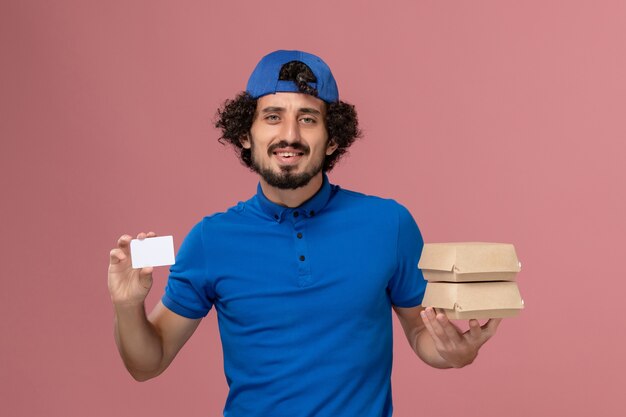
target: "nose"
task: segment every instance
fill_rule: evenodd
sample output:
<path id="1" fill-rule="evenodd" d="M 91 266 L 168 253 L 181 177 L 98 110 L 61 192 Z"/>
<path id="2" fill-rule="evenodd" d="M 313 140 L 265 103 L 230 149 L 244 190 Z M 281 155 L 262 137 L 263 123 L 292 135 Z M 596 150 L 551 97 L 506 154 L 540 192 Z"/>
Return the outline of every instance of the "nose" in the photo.
<path id="1" fill-rule="evenodd" d="M 285 120 L 282 124 L 282 128 L 280 133 L 281 135 L 281 140 L 285 140 L 289 143 L 300 142 L 301 140 L 300 131 L 298 121 L 296 118 L 290 118 Z"/>

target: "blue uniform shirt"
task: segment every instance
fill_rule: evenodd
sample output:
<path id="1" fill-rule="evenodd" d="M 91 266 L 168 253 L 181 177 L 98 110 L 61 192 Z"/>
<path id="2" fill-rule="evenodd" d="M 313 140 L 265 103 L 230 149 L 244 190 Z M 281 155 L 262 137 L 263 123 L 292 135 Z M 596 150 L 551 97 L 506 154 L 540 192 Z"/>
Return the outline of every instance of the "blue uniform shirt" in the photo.
<path id="1" fill-rule="evenodd" d="M 322 187 L 312 198 L 297 208 L 286 208 L 270 202 L 263 194 L 260 185 L 256 196 L 221 213 L 206 217 L 191 230 L 177 254 L 162 301 L 171 311 L 189 318 L 202 318 L 215 305 L 223 348 L 225 375 L 230 389 L 224 411 L 225 417 L 336 417 L 340 416 L 391 417 L 392 316 L 390 306 L 411 307 L 421 304 L 426 284 L 417 266 L 423 243 L 418 227 L 407 210 L 394 201 L 345 190 L 330 184 L 325 175 Z"/>

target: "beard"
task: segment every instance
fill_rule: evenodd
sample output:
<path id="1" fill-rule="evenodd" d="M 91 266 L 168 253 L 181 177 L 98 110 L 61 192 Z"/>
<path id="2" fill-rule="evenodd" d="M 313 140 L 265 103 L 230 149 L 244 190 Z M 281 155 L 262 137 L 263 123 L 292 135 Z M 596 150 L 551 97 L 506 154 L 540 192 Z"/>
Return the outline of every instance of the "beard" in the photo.
<path id="1" fill-rule="evenodd" d="M 269 168 L 261 165 L 255 156 L 255 150 L 254 141 L 251 141 L 251 168 L 257 173 L 271 186 L 281 189 L 296 189 L 307 185 L 312 179 L 323 170 L 324 156 L 318 161 L 312 161 L 313 163 L 309 170 L 299 173 L 291 172 L 297 167 L 289 166 L 284 166 L 280 167 L 280 172 L 276 172 Z M 273 152 L 276 148 L 289 146 L 304 153 L 305 156 L 310 154 L 310 147 L 299 143 L 289 144 L 285 141 L 281 142 L 272 146 L 268 150 L 268 154 L 271 159 Z"/>

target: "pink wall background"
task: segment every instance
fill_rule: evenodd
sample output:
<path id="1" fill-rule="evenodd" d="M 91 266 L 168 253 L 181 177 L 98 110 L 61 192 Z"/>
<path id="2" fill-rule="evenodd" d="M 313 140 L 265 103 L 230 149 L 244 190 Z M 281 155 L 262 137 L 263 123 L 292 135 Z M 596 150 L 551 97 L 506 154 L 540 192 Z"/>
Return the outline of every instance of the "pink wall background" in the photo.
<path id="1" fill-rule="evenodd" d="M 626 288 L 623 270 L 626 201 L 624 157 L 626 88 L 626 3 L 619 1 L 342 1 L 321 1 L 298 7 L 295 2 L 137 1 L 4 1 L 0 6 L 1 77 L 0 110 L 2 204 L 0 322 L 0 414 L 8 416 L 220 416 L 226 393 L 215 313 L 211 312 L 168 371 L 156 380 L 137 384 L 124 370 L 112 338 L 112 312 L 106 284 L 108 253 L 121 234 L 152 230 L 174 235 L 177 248 L 192 225 L 204 215 L 225 209 L 255 192 L 256 177 L 238 164 L 232 151 L 219 145 L 211 121 L 218 104 L 244 88 L 247 77 L 259 58 L 270 50 L 299 48 L 320 54 L 333 68 L 343 99 L 356 104 L 366 136 L 330 177 L 345 188 L 395 198 L 410 208 L 427 241 L 498 241 L 515 243 L 524 267 L 518 282 L 528 308 L 518 317 L 506 320 L 472 366 L 459 370 L 432 370 L 414 357 L 397 325 L 393 382 L 396 416 L 557 416 L 623 416 L 624 324 L 621 306 Z M 148 303 L 150 307 L 160 298 L 168 270 L 160 268 Z"/>

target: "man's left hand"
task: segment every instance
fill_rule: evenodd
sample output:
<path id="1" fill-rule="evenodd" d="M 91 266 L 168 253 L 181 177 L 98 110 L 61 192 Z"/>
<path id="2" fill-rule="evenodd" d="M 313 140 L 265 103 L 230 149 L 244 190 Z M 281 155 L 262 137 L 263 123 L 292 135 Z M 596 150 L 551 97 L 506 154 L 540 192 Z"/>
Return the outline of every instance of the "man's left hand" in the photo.
<path id="1" fill-rule="evenodd" d="M 470 330 L 463 332 L 447 318 L 443 312 L 437 312 L 433 307 L 428 307 L 421 312 L 421 317 L 424 324 L 434 342 L 439 355 L 453 367 L 458 368 L 465 366 L 473 362 L 476 357 L 481 346 L 494 335 L 502 319 L 489 319 L 482 327 L 477 320 L 473 319 L 469 321 Z"/>

